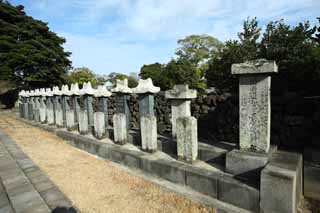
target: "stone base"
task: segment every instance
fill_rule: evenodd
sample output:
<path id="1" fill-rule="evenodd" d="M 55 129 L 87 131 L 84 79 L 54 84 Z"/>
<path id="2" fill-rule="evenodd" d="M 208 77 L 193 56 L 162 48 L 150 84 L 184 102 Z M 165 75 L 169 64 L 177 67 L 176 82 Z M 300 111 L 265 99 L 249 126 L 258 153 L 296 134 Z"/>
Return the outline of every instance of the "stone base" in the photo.
<path id="1" fill-rule="evenodd" d="M 271 157 L 273 153 L 277 150 L 277 146 L 271 146 L 268 154 L 251 152 L 247 150 L 239 150 L 235 149 L 231 151 L 226 154 L 226 172 L 236 175 L 242 176 L 249 177 L 259 178 L 261 170 L 264 168 L 268 161 Z"/>
<path id="2" fill-rule="evenodd" d="M 296 213 L 297 209 L 302 193 L 302 158 L 301 154 L 278 151 L 272 157 L 268 165 L 262 170 L 261 175 L 261 183 L 260 188 L 261 192 L 261 197 L 260 206 L 261 212 L 285 212 Z"/>

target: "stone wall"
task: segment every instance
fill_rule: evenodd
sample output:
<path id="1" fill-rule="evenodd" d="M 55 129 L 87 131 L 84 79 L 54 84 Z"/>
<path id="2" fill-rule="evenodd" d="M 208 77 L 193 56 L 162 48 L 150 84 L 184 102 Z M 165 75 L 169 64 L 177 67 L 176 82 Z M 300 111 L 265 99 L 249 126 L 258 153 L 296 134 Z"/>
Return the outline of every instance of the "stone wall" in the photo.
<path id="1" fill-rule="evenodd" d="M 301 148 L 305 146 L 311 146 L 320 148 L 320 98 L 307 98 L 298 94 L 293 93 L 289 93 L 282 97 L 276 97 L 272 96 L 271 139 L 271 143 L 292 148 Z M 198 119 L 198 128 L 200 140 L 210 143 L 224 141 L 234 143 L 238 143 L 239 139 L 239 105 L 238 96 L 233 96 L 229 94 L 217 95 L 208 95 L 200 96 L 192 101 L 191 107 L 192 115 Z M 170 119 L 171 113 L 170 102 L 164 98 L 163 91 L 155 96 L 155 114 L 157 117 L 158 132 L 162 134 L 170 134 L 171 130 L 171 124 Z M 134 128 L 139 128 L 139 109 L 137 96 L 133 95 L 130 98 L 131 126 Z M 114 112 L 114 101 L 112 96 L 109 100 L 109 122 L 112 126 L 112 116 Z"/>

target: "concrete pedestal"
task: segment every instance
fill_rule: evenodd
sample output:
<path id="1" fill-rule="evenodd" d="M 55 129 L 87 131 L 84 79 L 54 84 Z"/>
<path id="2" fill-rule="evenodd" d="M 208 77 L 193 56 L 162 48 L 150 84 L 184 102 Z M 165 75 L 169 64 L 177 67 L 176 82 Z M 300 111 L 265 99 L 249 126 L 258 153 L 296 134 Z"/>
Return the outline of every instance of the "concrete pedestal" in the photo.
<path id="1" fill-rule="evenodd" d="M 157 121 L 155 116 L 151 115 L 142 115 L 140 119 L 140 127 L 141 135 L 142 149 L 145 151 L 151 152 L 155 152 L 157 149 Z"/>
<path id="2" fill-rule="evenodd" d="M 58 128 L 62 128 L 63 126 L 63 114 L 62 109 L 56 109 L 55 112 L 55 123 Z"/>
<path id="3" fill-rule="evenodd" d="M 66 113 L 66 126 L 69 131 L 74 130 L 75 128 L 75 122 L 74 111 L 72 110 L 67 110 Z"/>
<path id="4" fill-rule="evenodd" d="M 105 137 L 105 114 L 102 112 L 95 112 L 94 115 L 94 136 L 99 139 L 101 139 Z"/>
<path id="5" fill-rule="evenodd" d="M 123 113 L 117 113 L 113 115 L 114 134 L 114 141 L 119 144 L 125 144 L 128 140 L 127 123 L 126 115 Z"/>
<path id="6" fill-rule="evenodd" d="M 78 121 L 79 123 L 79 130 L 80 134 L 88 134 L 89 129 L 88 128 L 88 116 L 87 111 L 80 110 L 79 113 Z"/>

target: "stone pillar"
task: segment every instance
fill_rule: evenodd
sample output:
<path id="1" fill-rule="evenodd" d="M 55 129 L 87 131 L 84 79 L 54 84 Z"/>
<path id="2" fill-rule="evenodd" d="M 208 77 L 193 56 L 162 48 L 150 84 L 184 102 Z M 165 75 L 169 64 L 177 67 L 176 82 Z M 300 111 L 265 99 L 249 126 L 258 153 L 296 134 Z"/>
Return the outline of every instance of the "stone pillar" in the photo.
<path id="1" fill-rule="evenodd" d="M 25 94 L 23 106 L 23 118 L 25 119 L 29 119 L 29 107 L 28 105 L 30 100 L 28 92 L 26 90 Z"/>
<path id="2" fill-rule="evenodd" d="M 62 105 L 61 94 L 62 96 L 60 89 L 59 91 L 59 87 L 54 87 L 53 91 L 54 99 L 54 106 L 55 122 L 56 126 L 60 128 L 63 127 L 63 118 Z"/>
<path id="3" fill-rule="evenodd" d="M 95 113 L 94 118 L 94 128 L 95 136 L 99 139 L 101 139 L 106 136 L 107 137 L 109 137 L 108 126 L 108 103 L 107 99 L 111 96 L 111 92 L 108 91 L 105 86 L 98 86 L 98 88 L 94 95 L 97 98 L 98 102 L 98 112 L 102 112 L 100 113 Z M 103 129 L 100 128 L 104 127 L 103 128 Z"/>
<path id="4" fill-rule="evenodd" d="M 95 112 L 94 115 L 94 136 L 99 139 L 100 139 L 104 138 L 106 133 L 105 130 L 105 116 L 103 112 Z"/>
<path id="5" fill-rule="evenodd" d="M 198 153 L 198 146 L 197 125 L 197 119 L 191 116 L 187 116 L 189 117 L 180 117 L 176 120 L 177 140 L 177 149 L 178 159 L 191 163 L 195 161 L 197 159 Z"/>
<path id="6" fill-rule="evenodd" d="M 79 113 L 78 121 L 79 123 L 79 130 L 80 134 L 88 134 L 89 129 L 88 126 L 88 113 L 84 110 L 80 110 Z"/>
<path id="7" fill-rule="evenodd" d="M 114 139 L 115 143 L 121 144 L 121 145 L 125 144 L 128 140 L 128 135 L 127 126 L 126 121 L 127 123 L 126 115 L 123 113 L 117 113 L 113 115 L 114 134 Z"/>
<path id="8" fill-rule="evenodd" d="M 77 125 L 78 125 L 78 116 L 80 109 L 80 105 L 79 100 L 80 102 L 79 95 L 80 95 L 79 92 L 79 87 L 77 83 L 71 85 L 71 98 L 72 104 L 74 115 L 74 124 Z"/>
<path id="9" fill-rule="evenodd" d="M 238 174 L 247 173 L 251 171 L 258 171 L 267 163 L 270 144 L 270 115 L 271 111 L 270 94 L 271 79 L 270 74 L 278 71 L 277 66 L 274 61 L 258 60 L 239 64 L 232 64 L 232 74 L 239 75 L 239 109 L 240 117 L 239 115 L 240 150 L 234 150 L 227 154 L 226 162 L 227 172 L 238 175 Z"/>
<path id="10" fill-rule="evenodd" d="M 34 120 L 34 92 L 35 91 L 31 90 L 29 96 L 28 111 L 28 119 L 30 120 Z"/>
<path id="11" fill-rule="evenodd" d="M 88 124 L 89 132 L 93 133 L 94 126 L 93 113 L 94 115 L 92 103 L 93 103 L 93 96 L 95 92 L 95 91 L 92 87 L 90 82 L 86 82 L 88 83 L 84 83 L 83 87 L 80 92 L 80 93 L 83 97 L 84 103 L 84 109 L 87 113 L 88 120 Z"/>
<path id="12" fill-rule="evenodd" d="M 153 85 L 151 78 L 144 80 L 139 78 L 139 83 L 137 87 L 133 89 L 133 93 L 139 94 L 139 101 L 140 123 L 140 128 L 141 136 L 142 150 L 150 152 L 155 152 L 157 149 L 157 120 L 154 114 L 154 94 L 159 92 L 160 88 Z"/>
<path id="13" fill-rule="evenodd" d="M 42 123 L 46 123 L 47 119 L 46 112 L 47 108 L 46 97 L 46 93 L 44 88 L 43 87 L 40 91 L 40 105 L 39 109 L 40 117 L 40 122 Z"/>
<path id="14" fill-rule="evenodd" d="M 34 95 L 35 93 L 34 100 L 34 118 L 35 122 L 40 122 L 40 90 L 38 89 L 36 89 Z"/>
<path id="15" fill-rule="evenodd" d="M 19 111 L 19 117 L 24 118 L 24 112 L 23 107 L 24 99 L 24 95 L 25 91 L 23 90 L 19 92 L 18 95 Z"/>
<path id="16" fill-rule="evenodd" d="M 63 119 L 63 123 L 64 127 L 68 127 L 66 128 L 70 131 L 74 129 L 75 125 L 75 117 L 73 109 L 71 107 L 71 95 L 73 95 L 73 91 L 69 90 L 68 85 L 64 85 L 63 87 L 62 85 L 62 97 Z"/>
<path id="17" fill-rule="evenodd" d="M 129 107 L 128 102 L 130 98 L 129 94 L 133 93 L 132 92 L 131 88 L 128 87 L 128 81 L 127 79 L 121 80 L 117 79 L 115 88 L 111 89 L 112 92 L 115 93 L 115 112 L 118 113 L 122 113 L 126 115 L 126 123 L 128 132 L 131 126 L 130 117 L 130 111 Z"/>
<path id="18" fill-rule="evenodd" d="M 54 117 L 54 109 L 53 104 L 54 106 L 53 99 L 53 93 L 50 88 L 47 88 L 46 91 L 46 98 L 47 108 L 46 112 L 47 120 L 48 125 L 53 125 L 54 123 L 55 118 Z"/>
<path id="19" fill-rule="evenodd" d="M 177 118 L 191 116 L 191 99 L 193 99 L 197 97 L 197 91 L 195 90 L 191 90 L 188 85 L 175 85 L 173 89 L 172 90 L 168 90 L 164 93 L 166 98 L 171 100 L 171 112 L 172 132 L 172 136 L 176 138 L 176 122 Z"/>

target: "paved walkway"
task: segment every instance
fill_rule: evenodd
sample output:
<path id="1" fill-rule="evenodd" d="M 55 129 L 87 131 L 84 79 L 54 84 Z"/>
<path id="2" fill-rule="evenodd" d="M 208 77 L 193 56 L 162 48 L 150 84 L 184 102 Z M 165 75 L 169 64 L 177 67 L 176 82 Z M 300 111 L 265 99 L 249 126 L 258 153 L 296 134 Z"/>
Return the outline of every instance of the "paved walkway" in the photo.
<path id="1" fill-rule="evenodd" d="M 50 212 L 60 206 L 70 207 L 71 203 L 55 185 L 50 180 L 33 162 L 28 156 L 24 154 L 21 150 L 13 141 L 0 131 L 0 206 L 0 212 L 7 213 L 14 212 L 19 213 L 17 212 L 43 213 Z"/>
<path id="2" fill-rule="evenodd" d="M 73 205 L 82 212 L 128 212 L 132 213 L 137 212 L 196 212 L 216 212 L 215 209 L 208 208 L 164 189 L 141 178 L 130 174 L 116 166 L 112 163 L 95 157 L 72 147 L 53 134 L 26 124 L 5 113 L 0 113 L 0 130 L 8 135 L 21 149 L 26 155 L 22 153 L 18 154 L 24 157 L 11 157 L 22 159 L 28 155 L 35 163 L 59 188 L 70 200 Z M 39 200 L 39 206 L 49 204 L 39 191 L 40 198 L 34 191 L 33 196 Z M 28 165 L 29 161 L 25 160 L 23 164 Z M 2 148 L 6 147 L 6 143 L 2 143 Z M 28 179 L 30 175 L 25 175 Z"/>

